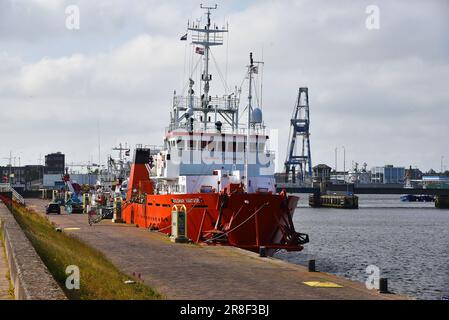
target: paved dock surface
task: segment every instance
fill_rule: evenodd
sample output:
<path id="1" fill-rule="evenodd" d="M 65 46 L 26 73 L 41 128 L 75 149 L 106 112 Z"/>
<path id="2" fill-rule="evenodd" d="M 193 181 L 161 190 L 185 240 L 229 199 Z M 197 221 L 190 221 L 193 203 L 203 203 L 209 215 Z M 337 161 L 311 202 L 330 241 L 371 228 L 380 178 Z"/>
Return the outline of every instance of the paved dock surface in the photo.
<path id="1" fill-rule="evenodd" d="M 145 284 L 149 285 L 170 299 L 192 299 L 196 300 L 211 299 L 225 300 L 230 299 L 367 299 L 405 299 L 405 297 L 393 294 L 380 294 L 374 290 L 367 290 L 363 284 L 320 272 L 311 273 L 304 267 L 271 258 L 262 258 L 255 254 L 237 248 L 222 246 L 208 246 L 177 244 L 171 243 L 167 236 L 136 227 L 134 225 L 114 224 L 109 220 L 105 220 L 98 224 L 89 227 L 86 214 L 69 214 L 64 213 L 60 215 L 49 215 L 50 220 L 67 232 L 73 234 L 102 252 L 120 269 L 129 274 L 140 274 Z M 44 215 L 46 201 L 38 199 L 27 199 L 27 205 Z M 333 282 L 343 287 L 337 288 L 310 287 L 303 282 Z"/>

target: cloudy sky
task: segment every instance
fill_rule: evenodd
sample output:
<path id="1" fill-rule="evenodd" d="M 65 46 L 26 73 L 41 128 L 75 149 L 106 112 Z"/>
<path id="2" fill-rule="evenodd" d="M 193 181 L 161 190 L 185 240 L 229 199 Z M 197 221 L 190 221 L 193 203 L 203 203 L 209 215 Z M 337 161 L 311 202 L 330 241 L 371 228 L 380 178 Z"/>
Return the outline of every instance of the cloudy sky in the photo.
<path id="1" fill-rule="evenodd" d="M 449 1 L 432 1 L 318 1 L 314 0 L 240 1 L 219 1 L 214 16 L 218 23 L 228 22 L 230 31 L 225 46 L 215 49 L 214 55 L 229 86 L 240 85 L 250 51 L 254 52 L 255 59 L 264 59 L 263 108 L 265 124 L 279 130 L 279 157 L 281 164 L 285 158 L 289 122 L 299 86 L 309 86 L 311 114 L 311 140 L 313 164 L 324 163 L 334 166 L 334 150 L 338 146 L 339 170 L 343 167 L 343 145 L 346 150 L 346 167 L 353 161 L 367 162 L 369 166 L 388 164 L 440 169 L 441 157 L 445 156 L 444 165 L 449 169 Z M 37 163 L 40 156 L 56 151 L 66 152 L 68 162 L 98 161 L 98 138 L 101 146 L 101 159 L 105 160 L 112 147 L 119 142 L 131 144 L 160 144 L 168 122 L 173 90 L 182 91 L 190 68 L 191 48 L 178 39 L 185 33 L 187 20 L 194 21 L 202 15 L 199 5 L 203 1 L 99 0 L 0 0 L 0 164 L 7 164 L 10 150 L 24 164 Z M 75 4 L 80 10 L 80 29 L 71 30 L 66 27 L 66 7 Z M 375 4 L 379 9 L 380 22 L 379 29 L 368 29 L 366 7 Z M 223 94 L 223 86 L 216 73 L 211 86 L 212 94 Z"/>

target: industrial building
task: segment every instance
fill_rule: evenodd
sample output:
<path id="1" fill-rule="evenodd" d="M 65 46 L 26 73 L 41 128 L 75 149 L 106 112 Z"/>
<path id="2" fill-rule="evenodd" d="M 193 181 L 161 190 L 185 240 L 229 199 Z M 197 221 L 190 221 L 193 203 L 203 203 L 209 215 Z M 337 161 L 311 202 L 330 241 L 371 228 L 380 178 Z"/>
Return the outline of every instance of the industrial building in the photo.
<path id="1" fill-rule="evenodd" d="M 44 166 L 42 165 L 11 166 L 7 165 L 8 166 L 1 166 L 0 169 L 1 183 L 10 183 L 17 191 L 23 190 L 38 189 L 42 181 Z"/>
<path id="2" fill-rule="evenodd" d="M 46 175 L 50 175 L 56 178 L 62 182 L 62 175 L 64 174 L 65 166 L 65 156 L 62 152 L 58 152 L 45 155 L 45 165 L 36 165 L 14 166 L 10 164 L 5 166 L 0 166 L 0 175 L 2 183 L 9 183 L 15 189 L 20 192 L 27 190 L 37 190 L 42 187 Z"/>
<path id="3" fill-rule="evenodd" d="M 449 176 L 423 176 L 422 179 L 422 183 L 424 188 L 433 189 L 449 189 Z"/>
<path id="4" fill-rule="evenodd" d="M 405 178 L 405 167 L 395 167 L 392 165 L 384 165 L 386 166 L 373 167 L 371 170 L 371 183 L 384 184 L 404 184 Z"/>
<path id="5" fill-rule="evenodd" d="M 62 178 L 62 175 L 58 174 L 45 174 L 43 180 L 43 188 L 57 189 L 62 188 L 66 185 Z M 98 174 L 89 174 L 83 173 L 85 174 L 70 174 L 70 178 L 72 182 L 77 183 L 81 185 L 85 184 L 90 185 L 95 185 L 98 180 Z"/>
<path id="6" fill-rule="evenodd" d="M 325 164 L 319 164 L 313 167 L 313 182 L 326 182 L 330 180 L 331 172 L 332 168 Z"/>
<path id="7" fill-rule="evenodd" d="M 52 153 L 45 156 L 45 167 L 44 174 L 59 174 L 61 175 L 65 173 L 65 155 L 60 152 L 55 152 L 57 153 Z"/>

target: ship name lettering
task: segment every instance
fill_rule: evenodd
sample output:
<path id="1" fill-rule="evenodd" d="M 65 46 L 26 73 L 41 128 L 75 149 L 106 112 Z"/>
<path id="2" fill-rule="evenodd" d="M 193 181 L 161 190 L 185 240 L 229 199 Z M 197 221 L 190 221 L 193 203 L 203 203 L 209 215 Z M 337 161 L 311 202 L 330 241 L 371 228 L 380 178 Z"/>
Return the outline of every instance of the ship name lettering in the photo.
<path id="1" fill-rule="evenodd" d="M 189 203 L 201 203 L 202 201 L 202 199 L 198 198 L 193 198 L 191 199 L 172 199 L 172 203 L 178 204 Z"/>

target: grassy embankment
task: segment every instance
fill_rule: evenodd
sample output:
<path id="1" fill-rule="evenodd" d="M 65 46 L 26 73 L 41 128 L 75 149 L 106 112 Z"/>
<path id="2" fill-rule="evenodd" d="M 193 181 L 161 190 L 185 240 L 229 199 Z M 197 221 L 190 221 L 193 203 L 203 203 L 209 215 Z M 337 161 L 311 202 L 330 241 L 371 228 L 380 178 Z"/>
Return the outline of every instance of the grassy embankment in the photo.
<path id="1" fill-rule="evenodd" d="M 49 220 L 30 209 L 14 204 L 12 209 L 14 216 L 33 245 L 41 258 L 53 276 L 63 289 L 69 299 L 147 299 L 159 299 L 164 298 L 154 290 L 135 279 L 136 283 L 132 284 L 124 284 L 130 277 L 117 269 L 102 253 L 88 245 L 79 239 L 63 232 L 56 231 L 54 226 Z M 80 290 L 68 290 L 65 286 L 67 275 L 65 271 L 68 265 L 75 265 L 79 267 L 80 273 Z"/>

